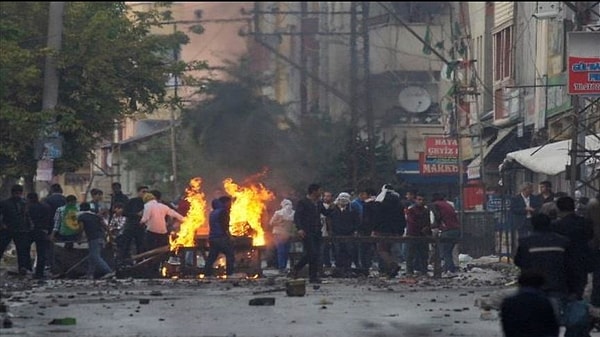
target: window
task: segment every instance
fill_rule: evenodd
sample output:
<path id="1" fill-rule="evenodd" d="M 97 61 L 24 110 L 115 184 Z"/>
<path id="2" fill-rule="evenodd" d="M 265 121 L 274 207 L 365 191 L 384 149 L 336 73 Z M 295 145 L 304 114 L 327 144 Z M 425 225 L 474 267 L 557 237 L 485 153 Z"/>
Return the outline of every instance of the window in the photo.
<path id="1" fill-rule="evenodd" d="M 513 27 L 509 26 L 494 35 L 493 42 L 494 40 L 494 81 L 503 81 L 512 77 L 512 49 L 513 31 Z"/>

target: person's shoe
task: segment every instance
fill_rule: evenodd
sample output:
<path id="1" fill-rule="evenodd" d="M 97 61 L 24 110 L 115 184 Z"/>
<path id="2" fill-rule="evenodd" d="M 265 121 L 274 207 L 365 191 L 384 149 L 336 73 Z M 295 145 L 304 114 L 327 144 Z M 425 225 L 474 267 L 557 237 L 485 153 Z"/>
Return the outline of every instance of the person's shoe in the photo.
<path id="1" fill-rule="evenodd" d="M 310 280 L 309 278 L 309 283 L 314 284 L 321 284 L 322 282 L 323 281 L 319 278 L 311 278 Z"/>

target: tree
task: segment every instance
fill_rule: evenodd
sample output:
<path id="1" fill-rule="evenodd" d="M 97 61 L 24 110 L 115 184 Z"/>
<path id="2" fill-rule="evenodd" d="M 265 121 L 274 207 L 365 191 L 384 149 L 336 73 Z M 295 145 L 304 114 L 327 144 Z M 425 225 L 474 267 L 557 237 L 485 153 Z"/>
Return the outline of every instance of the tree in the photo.
<path id="1" fill-rule="evenodd" d="M 183 72 L 191 67 L 206 66 L 198 63 L 189 64 L 171 59 L 174 51 L 190 40 L 183 32 L 161 35 L 152 33 L 154 28 L 171 19 L 167 3 L 156 2 L 152 10 L 143 12 L 132 11 L 122 2 L 67 2 L 65 9 L 62 48 L 56 56 L 60 80 L 58 104 L 53 111 L 41 111 L 44 58 L 50 51 L 45 47 L 49 2 L 3 2 L 0 20 L 0 170 L 4 179 L 20 177 L 32 178 L 36 168 L 34 149 L 35 142 L 50 125 L 64 138 L 63 157 L 54 161 L 54 174 L 74 171 L 92 158 L 92 149 L 104 139 L 109 139 L 117 122 L 140 113 L 149 114 L 170 103 L 165 88 L 170 74 Z"/>
<path id="2" fill-rule="evenodd" d="M 367 161 L 368 146 L 366 140 L 355 139 L 351 135 L 352 128 L 346 120 L 332 121 L 326 113 L 315 111 L 296 120 L 291 119 L 284 106 L 260 93 L 260 88 L 270 83 L 270 79 L 261 74 L 249 71 L 248 59 L 243 57 L 236 63 L 230 62 L 226 70 L 230 76 L 230 80 L 206 81 L 204 88 L 205 100 L 195 106 L 190 107 L 183 112 L 178 145 L 182 177 L 202 176 L 209 191 L 218 187 L 224 177 L 242 179 L 258 172 L 268 171 L 263 181 L 276 191 L 296 191 L 303 193 L 308 183 L 319 182 L 333 191 L 353 190 L 351 179 L 351 166 L 349 153 L 358 152 L 360 160 L 359 174 L 364 178 L 360 187 L 374 187 L 374 184 L 395 182 L 395 164 L 390 145 L 377 141 L 376 156 L 377 177 L 369 177 Z"/>

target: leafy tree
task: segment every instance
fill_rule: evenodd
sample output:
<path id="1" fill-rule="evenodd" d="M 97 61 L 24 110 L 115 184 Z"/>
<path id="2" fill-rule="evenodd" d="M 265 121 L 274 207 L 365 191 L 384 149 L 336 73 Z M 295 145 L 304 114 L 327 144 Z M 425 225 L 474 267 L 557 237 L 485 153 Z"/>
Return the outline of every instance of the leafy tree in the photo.
<path id="1" fill-rule="evenodd" d="M 190 68 L 205 67 L 202 63 L 189 64 L 172 59 L 173 51 L 189 41 L 187 35 L 181 32 L 164 35 L 154 34 L 152 29 L 171 19 L 168 3 L 156 2 L 152 11 L 134 12 L 122 2 L 67 2 L 65 7 L 62 45 L 60 51 L 48 51 L 46 46 L 49 2 L 3 2 L 0 13 L 0 170 L 5 178 L 25 176 L 30 180 L 35 172 L 37 158 L 34 158 L 34 144 L 50 126 L 64 138 L 63 157 L 54 161 L 54 175 L 75 170 L 92 158 L 91 150 L 104 139 L 109 139 L 116 122 L 139 113 L 151 113 L 166 105 L 179 103 L 167 101 L 166 84 L 170 74 L 179 74 Z M 44 58 L 51 52 L 56 54 L 59 76 L 59 95 L 57 107 L 51 111 L 42 111 L 43 75 Z"/>

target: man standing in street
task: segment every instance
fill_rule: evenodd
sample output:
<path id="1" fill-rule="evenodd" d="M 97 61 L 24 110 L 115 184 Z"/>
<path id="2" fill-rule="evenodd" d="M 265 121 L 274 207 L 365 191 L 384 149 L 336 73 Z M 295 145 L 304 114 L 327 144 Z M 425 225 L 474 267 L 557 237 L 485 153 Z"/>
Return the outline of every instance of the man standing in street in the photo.
<path id="1" fill-rule="evenodd" d="M 6 249 L 12 240 L 16 246 L 18 270 L 20 274 L 26 274 L 32 270 L 32 264 L 30 254 L 30 226 L 25 220 L 25 210 L 26 202 L 23 196 L 23 186 L 16 184 L 11 187 L 11 197 L 0 202 L 0 248 L 3 256 Z"/>
<path id="2" fill-rule="evenodd" d="M 49 206 L 50 218 L 50 224 L 47 225 L 54 228 L 54 219 L 56 212 L 58 208 L 63 206 L 67 203 L 61 184 L 55 183 L 50 186 L 49 193 L 50 194 L 41 201 Z M 47 247 L 47 269 L 51 270 L 54 260 L 54 243 L 51 241 Z"/>
<path id="3" fill-rule="evenodd" d="M 115 211 L 113 207 L 117 204 L 126 205 L 129 199 L 122 191 L 122 187 L 120 183 L 118 182 L 113 182 L 111 186 L 112 190 L 110 205 L 109 214 L 109 218 L 107 222 L 110 224 Z"/>
<path id="4" fill-rule="evenodd" d="M 322 240 L 321 224 L 320 217 L 322 213 L 327 213 L 319 201 L 322 191 L 320 185 L 312 183 L 308 186 L 307 195 L 298 201 L 294 217 L 294 221 L 298 230 L 297 234 L 302 239 L 303 245 L 303 255 L 292 269 L 291 274 L 292 277 L 297 277 L 300 270 L 308 264 L 309 270 L 309 283 L 322 283 L 318 276 L 320 260 L 320 251 Z"/>
<path id="5" fill-rule="evenodd" d="M 405 212 L 399 195 L 390 184 L 386 184 L 382 186 L 381 191 L 375 199 L 376 206 L 373 232 L 373 236 L 402 236 L 405 231 L 407 222 L 406 221 Z M 399 243 L 382 240 L 376 242 L 376 251 L 379 258 L 379 270 L 380 274 L 384 274 L 391 278 L 396 277 L 400 269 L 398 262 L 392 252 L 394 246 L 398 247 Z"/>
<path id="6" fill-rule="evenodd" d="M 104 238 L 106 235 L 106 225 L 100 216 L 92 211 L 90 203 L 86 202 L 82 202 L 79 207 L 81 213 L 78 215 L 78 222 L 80 222 L 85 232 L 88 244 L 88 266 L 86 276 L 86 278 L 91 280 L 96 278 L 96 274 L 100 277 L 106 278 L 114 275 L 110 267 L 102 256 L 102 249 L 104 245 Z"/>
<path id="7" fill-rule="evenodd" d="M 578 320 L 572 321 L 565 321 L 564 317 L 569 316 L 567 303 L 581 303 L 573 300 L 576 296 L 577 289 L 573 287 L 573 278 L 569 271 L 569 267 L 576 263 L 571 252 L 572 244 L 569 238 L 552 231 L 550 218 L 543 213 L 533 214 L 531 220 L 533 231 L 530 236 L 519 238 L 517 252 L 514 258 L 515 265 L 519 267 L 522 272 L 533 272 L 540 273 L 544 278 L 544 283 L 540 288 L 553 302 L 558 309 L 559 321 L 566 326 L 565 336 L 572 337 L 588 337 L 588 316 L 582 317 Z"/>
<path id="8" fill-rule="evenodd" d="M 517 240 L 529 235 L 531 231 L 531 217 L 538 212 L 541 206 L 541 202 L 538 196 L 533 194 L 533 184 L 530 182 L 524 182 L 520 188 L 520 192 L 511 199 L 510 210 L 511 211 L 512 227 L 514 232 L 516 229 Z"/>
<path id="9" fill-rule="evenodd" d="M 586 218 L 588 222 L 588 226 L 592 227 L 593 236 L 588 245 L 592 251 L 593 260 L 592 279 L 592 290 L 590 302 L 594 307 L 600 308 L 600 193 L 598 193 L 595 198 L 591 199 L 588 205 Z"/>
<path id="10" fill-rule="evenodd" d="M 136 253 L 139 254 L 145 251 L 145 227 L 140 222 L 143 213 L 144 207 L 143 195 L 148 192 L 148 186 L 139 186 L 137 189 L 137 197 L 131 198 L 125 205 L 123 214 L 126 218 L 122 234 L 117 240 L 118 250 L 119 251 L 117 255 L 119 264 L 126 264 L 131 255 L 131 245 L 134 241 L 136 249 Z"/>
<path id="11" fill-rule="evenodd" d="M 432 201 L 429 206 L 434 218 L 432 229 L 438 229 L 440 238 L 459 239 L 461 234 L 459 219 L 453 206 L 448 203 L 442 195 L 438 193 L 434 193 L 432 197 Z M 453 276 L 453 274 L 457 272 L 453 257 L 453 250 L 456 242 L 441 242 L 439 247 L 440 251 L 440 255 L 443 261 L 442 272 L 446 276 Z"/>
<path id="12" fill-rule="evenodd" d="M 225 255 L 226 263 L 226 275 L 230 276 L 234 273 L 235 259 L 234 245 L 231 239 L 230 227 L 230 213 L 233 199 L 229 196 L 223 196 L 213 200 L 211 205 L 213 209 L 209 216 L 209 251 L 208 256 L 205 262 L 204 272 L 205 276 L 209 277 L 213 275 L 213 265 L 221 252 Z"/>

